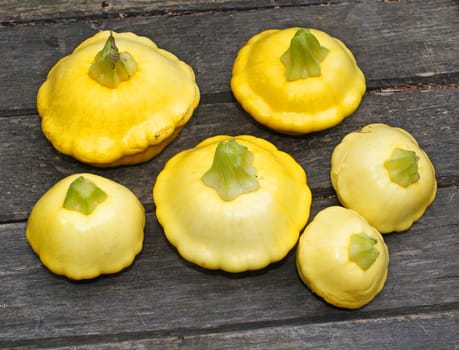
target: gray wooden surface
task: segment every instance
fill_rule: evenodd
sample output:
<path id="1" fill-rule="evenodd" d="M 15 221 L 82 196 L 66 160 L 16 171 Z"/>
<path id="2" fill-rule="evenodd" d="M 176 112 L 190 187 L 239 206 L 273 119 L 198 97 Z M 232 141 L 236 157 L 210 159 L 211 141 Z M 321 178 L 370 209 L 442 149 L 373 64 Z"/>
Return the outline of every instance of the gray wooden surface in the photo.
<path id="1" fill-rule="evenodd" d="M 0 348 L 113 349 L 457 349 L 459 345 L 459 199 L 457 195 L 459 180 L 459 6 L 456 0 L 383 2 L 377 1 L 223 1 L 48 1 L 24 1 L 0 0 L 0 225 L 1 250 L 0 261 Z M 283 261 L 261 271 L 234 275 L 203 270 L 184 262 L 166 240 L 154 214 L 151 192 L 156 176 L 169 158 L 179 151 L 193 146 L 204 138 L 218 134 L 250 134 L 265 138 L 293 156 L 306 170 L 313 195 L 311 218 L 322 208 L 338 203 L 329 181 L 329 161 L 332 150 L 345 134 L 372 122 L 383 122 L 404 128 L 413 134 L 431 158 L 436 168 L 439 187 L 436 200 L 423 217 L 407 232 L 384 236 L 391 255 L 389 274 L 385 288 L 374 301 L 362 309 L 350 311 L 333 308 L 312 294 L 301 282 L 296 272 L 294 250 Z M 200 106 L 177 139 L 152 161 L 140 165 L 108 169 L 95 169 L 56 152 L 42 135 L 35 105 L 36 92 L 51 66 L 62 56 L 70 53 L 77 44 L 100 29 L 129 31 L 148 36 L 160 46 L 175 53 L 194 68 L 202 95 Z M 250 36 L 264 29 L 289 26 L 316 27 L 340 38 L 351 48 L 367 78 L 368 90 L 359 109 L 341 124 L 324 132 L 298 137 L 279 135 L 257 124 L 237 104 L 229 89 L 231 66 L 238 49 Z M 90 171 L 123 183 L 138 195 L 147 211 L 144 249 L 130 268 L 116 275 L 104 276 L 88 282 L 73 282 L 52 274 L 42 266 L 25 239 L 26 220 L 35 202 L 51 185 L 64 176 L 81 171 Z"/>

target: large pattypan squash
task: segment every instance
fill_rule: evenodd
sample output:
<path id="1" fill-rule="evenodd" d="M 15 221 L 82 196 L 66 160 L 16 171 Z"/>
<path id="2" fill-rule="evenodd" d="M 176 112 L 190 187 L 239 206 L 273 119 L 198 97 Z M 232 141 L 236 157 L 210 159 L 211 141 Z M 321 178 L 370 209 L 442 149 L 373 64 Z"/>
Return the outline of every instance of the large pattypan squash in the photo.
<path id="1" fill-rule="evenodd" d="M 269 142 L 252 136 L 241 136 L 233 137 L 220 135 L 206 139 L 193 148 L 181 152 L 170 159 L 158 176 L 153 189 L 153 195 L 157 218 L 171 244 L 176 247 L 180 255 L 187 260 L 208 269 L 219 269 L 232 272 L 261 269 L 271 263 L 283 259 L 296 243 L 300 232 L 306 223 L 309 216 L 311 201 L 311 194 L 303 168 L 289 155 L 279 150 Z"/>
<path id="2" fill-rule="evenodd" d="M 134 194 L 123 185 L 98 175 L 84 173 L 69 176 L 63 179 L 50 188 L 37 202 L 31 212 L 27 223 L 26 236 L 32 248 L 40 258 L 43 264 L 53 272 L 76 280 L 93 278 L 103 274 L 116 273 L 132 264 L 137 254 L 142 250 L 144 235 L 145 215 L 143 206 Z"/>
<path id="3" fill-rule="evenodd" d="M 288 28 L 280 30 L 274 29 L 264 31 L 251 38 L 240 50 L 234 63 L 231 82 L 231 88 L 236 98 L 245 110 L 260 123 L 274 130 L 289 134 L 302 134 L 322 130 L 336 125 L 357 109 L 366 90 L 365 78 L 350 50 L 339 40 L 317 29 Z"/>
<path id="4" fill-rule="evenodd" d="M 51 70 L 37 93 L 37 108 L 42 120 L 42 129 L 45 135 L 58 151 L 72 156 L 83 162 L 102 167 L 138 163 L 151 159 L 175 138 L 190 118 L 199 101 L 200 96 L 194 73 L 190 67 L 171 53 L 157 47 L 150 39 L 127 32 L 121 33 L 102 31 L 84 41 L 69 55 L 59 60 Z"/>

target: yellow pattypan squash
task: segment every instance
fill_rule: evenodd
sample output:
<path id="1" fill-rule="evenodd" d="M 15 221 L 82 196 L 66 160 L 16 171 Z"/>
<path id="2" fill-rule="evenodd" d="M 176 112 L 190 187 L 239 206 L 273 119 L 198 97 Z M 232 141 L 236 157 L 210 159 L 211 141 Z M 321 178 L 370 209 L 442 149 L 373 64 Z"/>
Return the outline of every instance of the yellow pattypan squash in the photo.
<path id="1" fill-rule="evenodd" d="M 74 157 L 83 162 L 102 167 L 139 163 L 151 159 L 175 138 L 190 118 L 199 101 L 200 96 L 194 73 L 191 68 L 171 53 L 157 47 L 155 43 L 148 39 L 128 32 L 120 33 L 101 31 L 83 42 L 69 55 L 59 60 L 51 70 L 38 92 L 37 103 L 38 112 L 42 119 L 42 129 L 45 135 L 58 151 Z"/>
<path id="2" fill-rule="evenodd" d="M 321 130 L 334 126 L 357 109 L 366 90 L 365 78 L 350 50 L 339 40 L 330 36 L 324 32 L 314 29 L 289 28 L 281 30 L 272 29 L 261 32 L 251 38 L 239 52 L 234 63 L 231 82 L 231 87 L 235 97 L 246 111 L 261 124 L 277 131 L 289 134 L 302 134 Z"/>
<path id="3" fill-rule="evenodd" d="M 297 250 L 297 269 L 302 280 L 312 291 L 329 303 L 338 307 L 353 309 L 361 307 L 369 303 L 383 288 L 388 274 L 389 255 L 387 247 L 381 234 L 373 227 L 368 224 L 365 219 L 353 210 L 337 206 L 332 206 L 320 211 L 304 231 L 299 240 Z"/>
<path id="4" fill-rule="evenodd" d="M 220 135 L 206 139 L 193 148 L 181 152 L 170 159 L 158 176 L 153 189 L 153 197 L 158 221 L 163 226 L 166 237 L 183 258 L 204 268 L 224 270 L 230 272 L 240 272 L 259 269 L 284 258 L 297 242 L 301 230 L 308 220 L 311 202 L 311 194 L 303 168 L 290 156 L 263 139 L 245 135 L 234 137 Z"/>
<path id="5" fill-rule="evenodd" d="M 367 125 L 360 130 L 346 135 L 332 153 L 331 164 L 331 180 L 340 201 L 345 207 L 353 209 L 366 218 L 368 222 L 382 233 L 407 230 L 412 224 L 422 216 L 427 208 L 433 201 L 436 195 L 437 185 L 435 175 L 435 170 L 428 156 L 419 146 L 416 140 L 405 130 L 380 123 Z"/>
<path id="6" fill-rule="evenodd" d="M 83 173 L 69 176 L 61 180 L 48 190 L 37 202 L 31 212 L 27 223 L 26 236 L 32 248 L 40 258 L 43 264 L 53 272 L 77 280 L 94 278 L 102 274 L 116 273 L 132 264 L 136 255 L 142 250 L 144 234 L 145 218 L 144 208 L 135 195 L 124 186 L 106 178 L 92 174 Z"/>

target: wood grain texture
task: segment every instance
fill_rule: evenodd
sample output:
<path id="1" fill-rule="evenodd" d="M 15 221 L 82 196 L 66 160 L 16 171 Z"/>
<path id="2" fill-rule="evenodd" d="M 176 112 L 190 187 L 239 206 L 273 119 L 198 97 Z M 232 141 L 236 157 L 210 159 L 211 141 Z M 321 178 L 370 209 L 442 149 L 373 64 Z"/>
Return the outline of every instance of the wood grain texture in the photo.
<path id="1" fill-rule="evenodd" d="M 281 7 L 280 6 L 316 5 L 321 4 L 327 5 L 344 1 L 340 0 L 329 1 L 325 0 L 203 0 L 145 0 L 123 1 L 118 0 L 92 1 L 85 0 L 81 1 L 64 0 L 54 1 L 32 0 L 20 2 L 13 0 L 0 0 L 0 23 L 8 24 L 62 19 L 75 19 L 85 17 L 114 17 L 139 16 L 164 14 L 171 15 L 178 15 L 192 11 L 194 12 L 240 10 Z"/>
<path id="2" fill-rule="evenodd" d="M 49 339 L 44 342 L 47 347 L 59 350 L 91 350 L 96 346 L 98 350 L 107 350 L 111 349 L 124 350 L 137 349 L 141 350 L 158 349 L 218 349 L 223 350 L 242 349 L 265 349 L 269 350 L 288 349 L 372 349 L 379 350 L 394 349 L 415 350 L 419 349 L 418 345 L 422 344 L 424 349 L 448 350 L 454 349 L 457 344 L 458 339 L 456 335 L 458 311 L 445 311 L 444 312 L 422 313 L 392 317 L 374 318 L 351 321 L 334 321 L 323 323 L 300 324 L 293 322 L 287 325 L 257 325 L 253 330 L 249 327 L 243 330 L 212 330 L 208 333 L 200 334 L 190 334 L 178 332 L 162 337 L 146 337 L 142 339 L 121 335 L 114 336 L 112 340 L 98 337 L 62 339 L 62 338 Z M 20 348 L 24 350 L 37 348 L 25 341 Z"/>
<path id="3" fill-rule="evenodd" d="M 5 116 L 35 111 L 35 95 L 50 68 L 63 56 L 69 54 L 80 42 L 102 29 L 111 29 L 117 31 L 130 31 L 149 37 L 161 47 L 172 52 L 189 64 L 195 71 L 202 94 L 207 101 L 207 95 L 224 94 L 230 99 L 229 84 L 232 64 L 240 47 L 254 34 L 265 29 L 298 26 L 312 27 L 324 30 L 345 42 L 353 52 L 367 79 L 368 87 L 374 89 L 407 82 L 432 81 L 443 83 L 457 83 L 459 79 L 459 62 L 455 45 L 459 40 L 459 21 L 457 4 L 453 1 L 437 2 L 408 2 L 351 4 L 347 3 L 330 6 L 287 7 L 278 9 L 262 9 L 255 11 L 204 13 L 170 17 L 166 16 L 136 17 L 121 19 L 101 19 L 82 22 L 62 22 L 36 26 L 17 26 L 1 28 L 0 43 L 0 59 L 3 63 L 0 67 L 0 115 Z"/>

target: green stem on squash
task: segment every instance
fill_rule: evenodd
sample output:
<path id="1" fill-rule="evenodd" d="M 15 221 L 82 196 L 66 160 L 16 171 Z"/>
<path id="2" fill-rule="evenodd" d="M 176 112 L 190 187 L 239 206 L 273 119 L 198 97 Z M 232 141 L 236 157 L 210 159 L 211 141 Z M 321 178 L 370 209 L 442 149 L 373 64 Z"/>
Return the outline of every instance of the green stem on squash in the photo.
<path id="1" fill-rule="evenodd" d="M 135 72 L 137 68 L 137 64 L 132 56 L 127 52 L 120 53 L 116 45 L 115 40 L 111 32 L 102 50 L 98 52 L 93 63 L 90 68 L 88 73 L 90 77 L 102 85 L 109 88 L 115 88 L 123 81 L 127 81 Z"/>
<path id="2" fill-rule="evenodd" d="M 405 188 L 412 184 L 417 182 L 420 178 L 418 170 L 418 162 L 419 158 L 414 151 L 405 150 L 400 148 L 396 148 L 392 153 L 389 159 L 385 161 L 384 165 L 387 170 L 389 174 L 391 181 Z"/>
<path id="3" fill-rule="evenodd" d="M 368 236 L 368 235 L 363 232 L 359 233 L 352 234 L 350 238 L 348 250 L 349 260 L 355 262 L 361 269 L 366 270 L 375 262 L 380 253 L 374 246 L 377 242 L 377 240 Z"/>
<path id="4" fill-rule="evenodd" d="M 282 55 L 281 59 L 286 68 L 286 77 L 288 81 L 307 78 L 308 77 L 315 77 L 321 75 L 321 66 L 320 62 L 326 57 L 329 51 L 327 48 L 320 46 L 320 44 L 316 37 L 307 29 L 302 28 L 297 31 L 292 39 L 288 50 Z"/>
<path id="5" fill-rule="evenodd" d="M 238 143 L 233 138 L 227 141 L 221 141 L 216 148 L 212 166 L 202 177 L 204 184 L 216 190 L 222 199 L 226 201 L 233 200 L 241 194 L 257 190 L 259 187 L 259 183 L 256 177 L 256 169 L 252 166 L 253 158 L 253 154 L 244 146 Z"/>
<path id="6" fill-rule="evenodd" d="M 107 198 L 107 194 L 91 181 L 83 176 L 80 176 L 69 185 L 66 196 L 64 200 L 63 206 L 65 209 L 77 211 L 85 215 L 89 215 L 95 210 L 97 206 L 101 203 Z"/>

